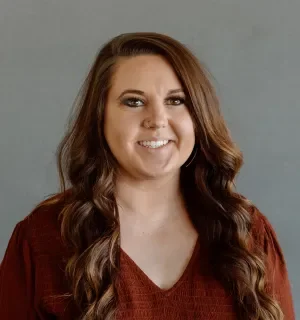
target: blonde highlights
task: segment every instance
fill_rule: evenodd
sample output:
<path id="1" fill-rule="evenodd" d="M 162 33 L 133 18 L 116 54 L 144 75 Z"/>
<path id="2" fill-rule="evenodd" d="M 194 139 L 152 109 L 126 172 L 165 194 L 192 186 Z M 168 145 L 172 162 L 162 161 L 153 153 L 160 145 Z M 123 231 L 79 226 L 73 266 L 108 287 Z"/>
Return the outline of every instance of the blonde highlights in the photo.
<path id="1" fill-rule="evenodd" d="M 197 154 L 189 166 L 181 168 L 181 187 L 193 223 L 210 248 L 210 262 L 216 277 L 233 296 L 236 312 L 240 320 L 282 320 L 283 316 L 278 303 L 265 291 L 265 268 L 261 252 L 254 252 L 249 249 L 249 242 L 252 223 L 250 212 L 251 202 L 235 193 L 234 181 L 243 163 L 242 154 L 232 140 L 220 111 L 219 103 L 207 73 L 195 57 L 184 45 L 165 35 L 154 33 L 130 33 L 118 36 L 104 45 L 99 52 L 83 86 L 67 133 L 58 150 L 58 164 L 61 181 L 62 194 L 67 194 L 61 214 L 61 225 L 62 237 L 72 253 L 66 267 L 66 274 L 69 281 L 71 295 L 81 312 L 81 320 L 110 320 L 115 319 L 118 304 L 117 289 L 117 278 L 119 267 L 119 243 L 120 231 L 118 211 L 114 194 L 117 163 L 106 142 L 103 131 L 104 108 L 117 61 L 122 57 L 132 57 L 145 54 L 162 55 L 174 69 L 187 95 L 187 105 L 195 126 Z M 196 209 L 201 205 L 201 213 Z"/>

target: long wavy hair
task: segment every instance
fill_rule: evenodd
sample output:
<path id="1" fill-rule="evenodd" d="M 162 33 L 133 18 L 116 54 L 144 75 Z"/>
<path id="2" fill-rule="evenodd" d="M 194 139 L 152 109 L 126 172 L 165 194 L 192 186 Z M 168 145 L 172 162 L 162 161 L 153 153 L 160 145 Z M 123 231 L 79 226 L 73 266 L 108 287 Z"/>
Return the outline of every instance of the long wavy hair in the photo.
<path id="1" fill-rule="evenodd" d="M 262 253 L 249 250 L 250 232 L 253 224 L 250 211 L 251 202 L 236 192 L 234 181 L 243 163 L 242 154 L 232 140 L 219 108 L 219 102 L 207 72 L 194 55 L 184 45 L 168 36 L 155 33 L 127 33 L 115 37 L 102 47 L 95 60 L 77 98 L 67 133 L 58 148 L 58 165 L 61 183 L 61 195 L 65 195 L 63 208 L 61 212 L 61 230 L 62 236 L 72 253 L 66 265 L 66 275 L 69 282 L 71 294 L 81 312 L 81 320 L 111 320 L 115 318 L 118 303 L 117 290 L 117 277 L 119 269 L 120 237 L 119 215 L 115 197 L 115 184 L 118 164 L 108 146 L 103 133 L 104 110 L 116 64 L 120 57 L 133 57 L 138 55 L 153 54 L 163 56 L 174 69 L 183 87 L 187 97 L 187 106 L 194 123 L 196 140 L 195 149 L 196 156 L 188 167 L 181 166 L 181 188 L 191 220 L 202 238 L 209 246 L 211 266 L 215 276 L 233 297 L 237 317 L 241 320 L 282 320 L 283 316 L 279 305 L 265 289 L 266 275 Z"/>

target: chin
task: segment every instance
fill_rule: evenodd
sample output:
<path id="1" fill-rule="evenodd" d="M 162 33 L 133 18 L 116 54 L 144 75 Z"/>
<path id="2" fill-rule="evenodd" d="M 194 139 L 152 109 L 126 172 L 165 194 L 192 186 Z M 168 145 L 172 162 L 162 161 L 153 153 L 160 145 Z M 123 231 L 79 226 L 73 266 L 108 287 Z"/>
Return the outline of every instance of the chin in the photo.
<path id="1" fill-rule="evenodd" d="M 167 177 L 168 176 L 172 176 L 176 173 L 180 171 L 180 168 L 172 169 L 157 169 L 157 168 L 152 170 L 148 168 L 141 171 L 140 170 L 140 175 L 145 177 L 143 178 L 147 179 L 154 180 Z"/>

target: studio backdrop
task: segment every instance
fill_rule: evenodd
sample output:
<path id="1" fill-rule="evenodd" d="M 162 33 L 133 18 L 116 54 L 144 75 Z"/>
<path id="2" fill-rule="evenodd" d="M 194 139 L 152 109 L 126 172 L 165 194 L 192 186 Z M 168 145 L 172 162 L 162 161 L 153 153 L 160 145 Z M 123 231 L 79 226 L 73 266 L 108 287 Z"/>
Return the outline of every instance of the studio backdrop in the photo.
<path id="1" fill-rule="evenodd" d="M 299 210 L 300 188 L 300 35 L 300 0 L 174 0 L 87 0 L 83 1 L 73 0 L 48 1 L 34 0 L 0 0 L 0 207 L 0 256 L 1 260 L 15 224 L 29 214 L 33 207 L 46 196 L 57 191 L 58 183 L 55 159 L 55 150 L 64 132 L 69 112 L 89 68 L 100 46 L 106 41 L 120 33 L 140 31 L 153 31 L 167 34 L 186 44 L 210 71 L 221 102 L 221 107 L 233 137 L 244 153 L 245 161 L 237 181 L 238 190 L 255 203 L 273 224 L 286 257 L 295 303 L 296 313 L 300 318 L 300 279 L 299 275 L 300 253 L 300 217 Z"/>

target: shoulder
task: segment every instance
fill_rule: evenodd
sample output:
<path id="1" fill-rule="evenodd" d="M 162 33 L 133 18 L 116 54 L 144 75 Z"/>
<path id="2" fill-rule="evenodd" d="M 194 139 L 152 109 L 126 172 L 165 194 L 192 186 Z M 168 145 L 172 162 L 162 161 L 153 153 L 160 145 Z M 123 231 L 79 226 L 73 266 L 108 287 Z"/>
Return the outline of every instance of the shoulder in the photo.
<path id="1" fill-rule="evenodd" d="M 269 220 L 254 204 L 251 208 L 252 222 L 251 237 L 253 248 L 256 252 L 257 248 L 261 254 L 262 252 L 262 257 L 265 269 L 265 276 L 266 290 L 277 299 L 287 319 L 295 319 L 292 294 L 287 265 L 280 243 L 279 243 L 277 235 L 273 226 Z"/>
<path id="2" fill-rule="evenodd" d="M 259 207 L 250 200 L 241 194 L 238 194 L 238 198 L 244 202 L 244 206 L 245 210 L 249 213 L 251 222 L 251 229 L 250 227 L 251 238 L 254 238 L 256 241 L 263 242 L 265 241 L 267 237 L 272 237 L 276 236 L 274 228 L 271 223 L 267 216 L 259 209 Z"/>
<path id="3" fill-rule="evenodd" d="M 63 247 L 60 230 L 60 214 L 64 206 L 65 194 L 59 193 L 48 198 L 40 203 L 21 221 L 15 226 L 14 234 L 18 236 L 19 241 L 26 241 L 30 246 L 34 254 L 49 254 L 57 252 L 59 248 Z"/>
<path id="4" fill-rule="evenodd" d="M 274 227 L 267 216 L 263 213 L 260 210 L 257 206 L 252 204 L 250 207 L 250 212 L 252 220 L 251 235 L 252 244 L 257 248 L 258 248 L 270 259 L 272 258 L 277 260 L 278 262 L 285 263 L 284 257 L 281 246 L 280 246 L 277 234 Z"/>

